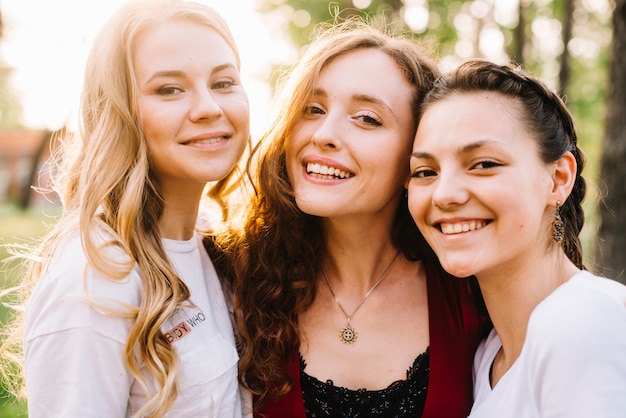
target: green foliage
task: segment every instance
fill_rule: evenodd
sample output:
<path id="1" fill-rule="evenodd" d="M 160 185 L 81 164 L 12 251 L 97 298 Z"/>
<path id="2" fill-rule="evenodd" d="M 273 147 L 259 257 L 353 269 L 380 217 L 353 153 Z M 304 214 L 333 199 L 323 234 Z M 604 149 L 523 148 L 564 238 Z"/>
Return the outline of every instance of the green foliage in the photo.
<path id="1" fill-rule="evenodd" d="M 14 243 L 23 244 L 31 243 L 37 240 L 49 230 L 49 226 L 54 223 L 55 218 L 44 214 L 37 208 L 23 211 L 12 205 L 0 205 L 0 289 L 5 289 L 19 282 L 21 270 L 18 261 L 7 262 L 8 255 L 5 245 Z M 25 403 L 16 401 L 11 395 L 7 393 L 5 388 L 0 386 L 0 418 L 22 418 L 27 417 Z M 10 312 L 7 306 L 15 302 L 13 295 L 8 295 L 0 299 L 0 324 L 4 324 L 8 317 Z"/>
<path id="2" fill-rule="evenodd" d="M 380 17 L 391 23 L 397 19 L 397 12 L 394 8 L 393 2 L 382 0 L 372 0 L 368 6 L 362 9 L 355 7 L 351 0 L 291 0 L 287 1 L 273 0 L 260 0 L 258 4 L 261 11 L 269 14 L 275 14 L 288 17 L 287 31 L 295 46 L 300 47 L 308 44 L 316 25 L 322 22 L 332 22 L 356 15 L 361 16 L 367 19 L 374 17 Z"/>

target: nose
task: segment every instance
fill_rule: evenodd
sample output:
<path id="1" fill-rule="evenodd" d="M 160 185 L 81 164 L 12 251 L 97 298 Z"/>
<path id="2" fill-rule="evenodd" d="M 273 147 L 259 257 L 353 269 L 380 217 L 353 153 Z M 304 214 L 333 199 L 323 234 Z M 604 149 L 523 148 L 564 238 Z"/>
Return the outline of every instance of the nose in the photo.
<path id="1" fill-rule="evenodd" d="M 318 124 L 312 135 L 311 139 L 312 143 L 321 148 L 332 149 L 339 149 L 341 146 L 341 142 L 340 138 L 342 129 L 340 118 L 328 113 L 323 117 L 318 120 Z"/>
<path id="2" fill-rule="evenodd" d="M 444 170 L 440 170 L 435 186 L 432 197 L 432 201 L 433 205 L 443 210 L 450 210 L 462 205 L 468 201 L 470 195 L 465 183 L 461 176 L 454 172 L 445 172 Z"/>
<path id="3" fill-rule="evenodd" d="M 202 88 L 197 90 L 193 93 L 191 106 L 189 114 L 190 120 L 196 122 L 206 120 L 213 120 L 219 118 L 224 114 L 219 102 L 215 98 L 210 89 Z"/>

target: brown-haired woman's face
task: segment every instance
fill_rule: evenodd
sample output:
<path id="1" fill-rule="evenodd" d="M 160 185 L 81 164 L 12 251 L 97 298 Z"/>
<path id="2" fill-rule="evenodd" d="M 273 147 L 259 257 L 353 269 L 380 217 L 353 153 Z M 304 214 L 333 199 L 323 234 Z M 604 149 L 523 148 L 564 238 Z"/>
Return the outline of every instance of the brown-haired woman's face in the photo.
<path id="1" fill-rule="evenodd" d="M 242 154 L 249 137 L 249 108 L 248 99 L 242 85 L 235 54 L 223 38 L 214 30 L 200 24 L 186 21 L 170 21 L 149 29 L 137 38 L 134 60 L 135 75 L 139 88 L 139 100 L 142 124 L 148 147 L 153 171 L 162 187 L 177 190 L 190 187 L 203 188 L 206 182 L 218 180 L 227 176 Z"/>
<path id="2" fill-rule="evenodd" d="M 359 49 L 334 58 L 324 67 L 319 76 L 311 101 L 307 104 L 288 139 L 286 156 L 289 179 L 294 189 L 297 203 L 300 209 L 306 213 L 324 217 L 336 217 L 348 215 L 373 214 L 383 211 L 395 211 L 403 184 L 409 175 L 408 158 L 414 133 L 414 118 L 411 105 L 415 89 L 408 82 L 400 69 L 388 55 L 376 49 Z"/>

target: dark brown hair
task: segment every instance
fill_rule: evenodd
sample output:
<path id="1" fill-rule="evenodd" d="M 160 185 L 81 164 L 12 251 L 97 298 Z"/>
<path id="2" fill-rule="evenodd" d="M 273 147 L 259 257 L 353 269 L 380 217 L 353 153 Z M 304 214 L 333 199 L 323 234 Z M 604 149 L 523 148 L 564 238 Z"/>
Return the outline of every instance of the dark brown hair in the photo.
<path id="1" fill-rule="evenodd" d="M 500 65 L 484 60 L 470 60 L 438 79 L 433 88 L 426 97 L 420 108 L 420 117 L 430 105 L 454 94 L 479 91 L 491 91 L 518 101 L 524 110 L 522 121 L 537 141 L 540 157 L 546 164 L 557 161 L 565 152 L 571 152 L 575 158 L 577 166 L 575 184 L 570 195 L 560 208 L 565 229 L 563 248 L 569 259 L 579 268 L 583 268 L 582 248 L 579 235 L 584 223 L 584 213 L 582 204 L 586 191 L 586 183 L 581 174 L 585 163 L 584 155 L 577 145 L 577 137 L 572 117 L 563 100 L 541 81 L 514 65 Z"/>

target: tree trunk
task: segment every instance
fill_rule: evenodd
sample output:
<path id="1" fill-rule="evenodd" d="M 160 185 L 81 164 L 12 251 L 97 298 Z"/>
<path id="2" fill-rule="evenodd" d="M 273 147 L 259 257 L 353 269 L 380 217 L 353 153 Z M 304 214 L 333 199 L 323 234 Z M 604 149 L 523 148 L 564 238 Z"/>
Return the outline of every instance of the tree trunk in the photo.
<path id="1" fill-rule="evenodd" d="M 515 39 L 513 43 L 513 49 L 511 53 L 511 59 L 514 63 L 518 64 L 523 65 L 525 61 L 524 58 L 524 50 L 526 42 L 526 26 L 525 11 L 526 7 L 523 0 L 518 0 L 518 22 L 516 27 L 513 33 Z"/>
<path id="2" fill-rule="evenodd" d="M 599 273 L 622 282 L 626 284 L 626 129 L 624 129 L 626 117 L 626 60 L 626 0 L 615 0 L 615 9 L 613 15 L 613 35 L 611 57 L 611 62 L 609 66 L 609 83 L 607 95 L 607 112 L 606 131 L 603 144 L 600 172 L 601 186 L 606 189 L 601 191 L 604 196 L 604 201 L 599 204 L 599 221 L 598 240 L 595 259 Z"/>
<path id="3" fill-rule="evenodd" d="M 572 31 L 574 7 L 574 0 L 564 0 L 563 9 L 562 27 L 563 27 L 562 35 L 563 49 L 560 60 L 559 81 L 559 91 L 561 96 L 563 97 L 567 95 L 567 89 L 570 78 L 569 56 L 568 45 L 572 37 Z"/>

